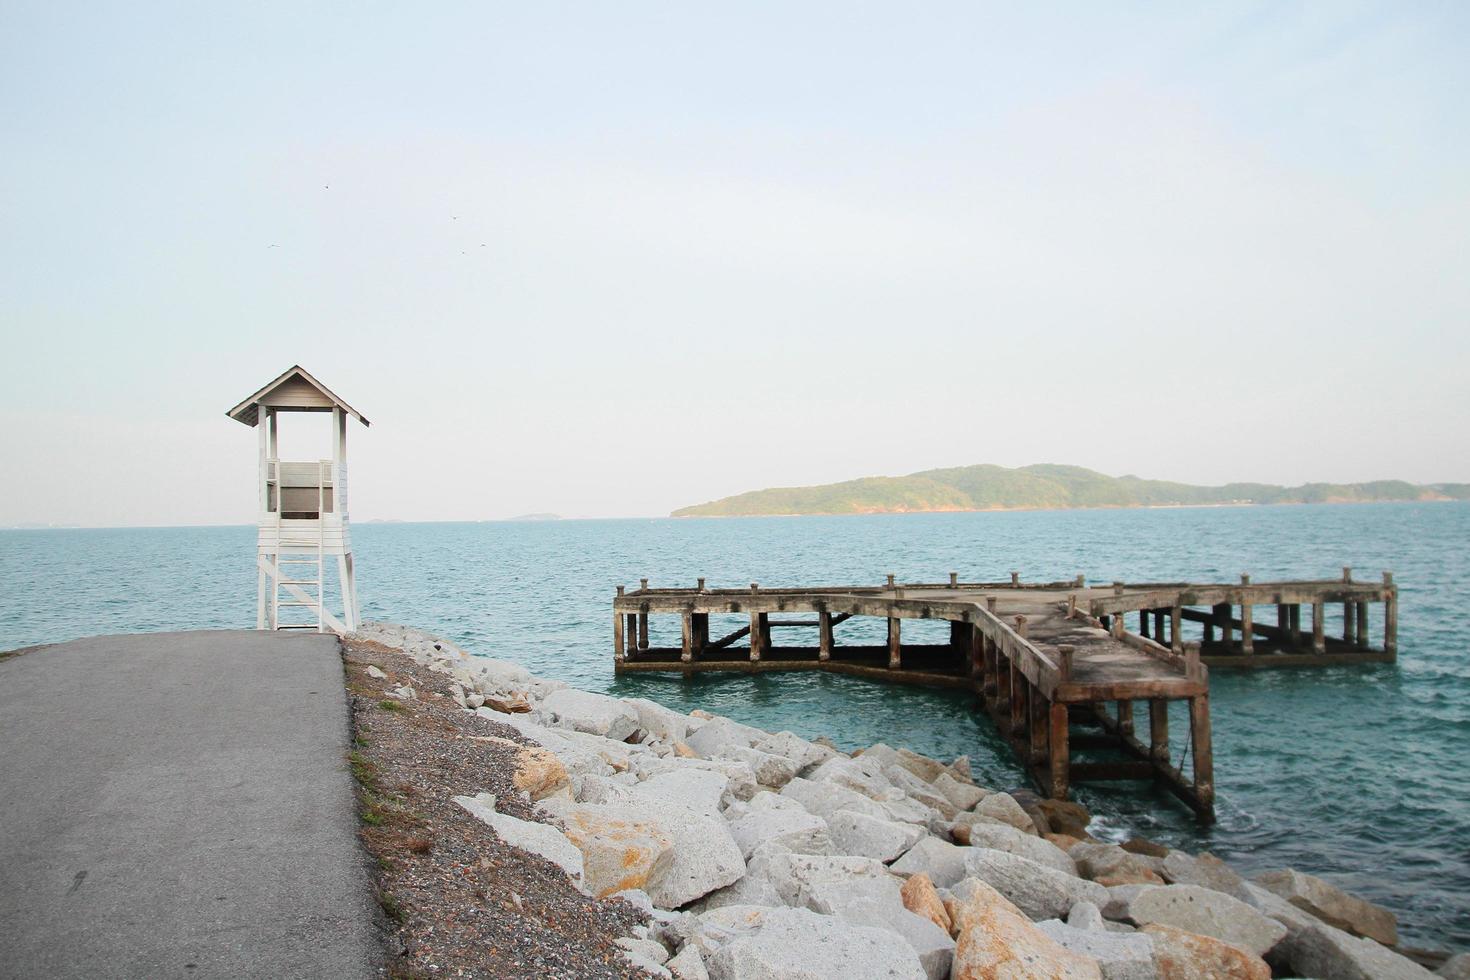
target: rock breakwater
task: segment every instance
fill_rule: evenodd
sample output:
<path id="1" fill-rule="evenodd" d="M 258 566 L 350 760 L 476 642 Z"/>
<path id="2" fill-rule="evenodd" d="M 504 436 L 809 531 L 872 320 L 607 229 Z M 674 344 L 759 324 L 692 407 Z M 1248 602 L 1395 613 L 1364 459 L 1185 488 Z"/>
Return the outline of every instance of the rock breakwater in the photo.
<path id="1" fill-rule="evenodd" d="M 490 794 L 465 792 L 453 800 L 506 843 L 549 860 L 587 897 L 635 906 L 643 920 L 615 941 L 628 973 L 663 977 L 751 980 L 786 977 L 988 978 L 993 977 L 1184 978 L 1273 976 L 1432 978 L 1434 974 L 1397 949 L 1393 914 L 1302 873 L 1283 868 L 1246 881 L 1213 856 L 1166 849 L 1137 838 L 1121 845 L 1092 837 L 1084 808 L 975 784 L 966 758 L 941 761 L 879 743 L 848 755 L 826 740 L 765 731 L 697 710 L 685 716 L 647 699 L 618 699 L 534 676 L 516 663 L 474 656 L 430 634 L 397 625 L 368 624 L 352 639 L 371 642 L 447 678 L 444 696 L 454 709 L 513 729 L 514 807 Z M 417 697 L 385 674 L 384 697 Z"/>

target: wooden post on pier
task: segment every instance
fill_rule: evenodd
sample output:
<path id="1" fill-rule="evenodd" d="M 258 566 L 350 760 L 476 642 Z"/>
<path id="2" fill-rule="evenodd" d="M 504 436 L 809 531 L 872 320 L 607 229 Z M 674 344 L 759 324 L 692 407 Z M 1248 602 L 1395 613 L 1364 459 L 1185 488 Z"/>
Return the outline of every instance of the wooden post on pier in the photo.
<path id="1" fill-rule="evenodd" d="M 1150 756 L 1157 763 L 1168 764 L 1170 760 L 1170 753 L 1168 729 L 1168 701 L 1163 699 L 1150 699 L 1149 704 L 1150 734 Z"/>
<path id="2" fill-rule="evenodd" d="M 1241 612 L 1242 634 L 1241 649 L 1243 654 L 1250 655 L 1254 653 L 1253 605 L 1249 601 L 1248 596 L 1242 591 Z M 1249 587 L 1251 580 L 1251 575 L 1243 573 L 1241 577 L 1241 583 L 1243 587 Z"/>
<path id="3" fill-rule="evenodd" d="M 1294 603 L 1289 606 L 1290 626 L 1289 640 L 1293 648 L 1299 648 L 1302 642 L 1301 623 L 1301 603 Z"/>
<path id="4" fill-rule="evenodd" d="M 1170 649 L 1176 654 L 1182 654 L 1183 649 L 1181 628 L 1182 622 L 1182 606 L 1176 602 L 1171 608 L 1170 619 Z"/>
<path id="5" fill-rule="evenodd" d="M 1313 638 L 1312 642 L 1314 653 L 1321 654 L 1326 652 L 1325 629 L 1325 603 L 1319 600 L 1312 603 L 1312 622 Z"/>
<path id="6" fill-rule="evenodd" d="M 1166 645 L 1165 620 L 1165 612 L 1161 609 L 1157 609 L 1153 611 L 1154 623 L 1154 634 L 1153 638 L 1155 642 L 1161 645 Z"/>
<path id="7" fill-rule="evenodd" d="M 755 662 L 760 661 L 764 651 L 763 647 L 767 636 L 767 614 L 758 612 L 751 612 L 749 632 L 750 644 L 750 661 Z"/>
<path id="8" fill-rule="evenodd" d="M 1396 657 L 1397 649 L 1397 591 L 1393 583 L 1393 572 L 1384 571 L 1383 576 L 1383 582 L 1387 592 L 1384 604 L 1384 651 L 1392 656 Z"/>
<path id="9" fill-rule="evenodd" d="M 984 666 L 985 652 L 984 636 L 974 623 L 968 623 L 968 636 L 970 675 L 972 681 L 978 681 L 980 690 L 983 698 L 985 686 L 985 670 Z"/>
<path id="10" fill-rule="evenodd" d="M 1360 649 L 1368 649 L 1369 645 L 1368 602 L 1356 602 L 1355 606 L 1356 612 L 1356 640 Z"/>
<path id="11" fill-rule="evenodd" d="M 1146 609 L 1139 609 L 1139 615 L 1140 631 L 1139 635 L 1145 638 L 1151 638 L 1150 633 L 1150 612 Z"/>
<path id="12" fill-rule="evenodd" d="M 626 657 L 624 627 L 624 617 L 622 613 L 614 613 L 614 649 L 616 661 L 623 661 Z"/>
<path id="13" fill-rule="evenodd" d="M 1027 700 L 1029 729 L 1028 740 L 1028 766 L 1033 769 L 1046 764 L 1048 760 L 1049 712 L 1051 703 L 1042 697 L 1040 690 L 1028 684 L 1028 696 Z"/>
<path id="14" fill-rule="evenodd" d="M 825 662 L 830 660 L 833 644 L 833 634 L 832 615 L 830 611 L 824 607 L 818 611 L 819 629 L 819 647 L 818 658 L 819 662 Z"/>
<path id="15" fill-rule="evenodd" d="M 1350 648 L 1357 645 L 1356 628 L 1355 603 L 1351 601 L 1344 601 L 1343 606 L 1343 633 L 1342 638 L 1345 645 Z M 1345 565 L 1342 570 L 1344 583 L 1352 583 L 1351 567 Z"/>
<path id="16" fill-rule="evenodd" d="M 684 663 L 691 663 L 693 659 L 694 633 L 693 613 L 692 606 L 685 608 L 681 615 L 682 637 L 680 661 Z"/>
<path id="17" fill-rule="evenodd" d="M 1134 733 L 1134 725 L 1133 704 L 1132 700 L 1119 700 L 1116 705 L 1118 726 L 1120 733 L 1131 737 Z"/>
<path id="18" fill-rule="evenodd" d="M 1048 712 L 1049 729 L 1048 736 L 1049 760 L 1048 770 L 1049 784 L 1049 796 L 1054 799 L 1066 799 L 1069 792 L 1069 718 L 1068 709 L 1065 703 L 1054 702 L 1049 705 Z"/>
<path id="19" fill-rule="evenodd" d="M 887 644 L 888 648 L 888 665 L 890 669 L 896 670 L 901 668 L 901 619 L 891 616 L 888 620 Z"/>
<path id="20" fill-rule="evenodd" d="M 1213 756 L 1208 694 L 1189 698 L 1190 712 L 1191 736 L 1194 758 L 1193 763 L 1194 787 L 1200 811 L 1212 814 L 1214 805 Z"/>
<path id="21" fill-rule="evenodd" d="M 1214 621 L 1220 632 L 1219 642 L 1224 647 L 1228 649 L 1232 642 L 1233 635 L 1232 620 L 1233 605 L 1229 603 L 1222 603 L 1214 606 Z"/>

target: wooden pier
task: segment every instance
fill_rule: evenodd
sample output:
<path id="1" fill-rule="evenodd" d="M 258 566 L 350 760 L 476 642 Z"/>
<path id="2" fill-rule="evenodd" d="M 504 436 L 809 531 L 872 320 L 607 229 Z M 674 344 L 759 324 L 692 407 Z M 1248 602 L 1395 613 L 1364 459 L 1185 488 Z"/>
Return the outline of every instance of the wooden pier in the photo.
<path id="1" fill-rule="evenodd" d="M 1252 583 L 1248 574 L 1235 584 L 1154 583 L 1089 587 L 1082 580 L 1024 584 L 1017 572 L 1006 582 L 965 583 L 952 573 L 947 583 L 897 583 L 890 574 L 886 585 L 763 589 L 753 582 L 748 589 L 681 588 L 619 587 L 614 602 L 614 653 L 617 672 L 822 670 L 899 683 L 973 690 L 1042 793 L 1063 800 L 1074 782 L 1147 779 L 1167 787 L 1203 819 L 1213 819 L 1214 793 L 1208 666 L 1309 666 L 1394 661 L 1396 654 L 1397 594 L 1389 572 L 1380 583 L 1360 583 L 1344 568 L 1341 580 Z M 886 644 L 839 644 L 838 627 L 858 616 L 886 620 Z M 904 620 L 948 621 L 948 643 L 904 644 Z M 652 646 L 648 627 L 651 616 L 679 616 L 679 646 Z M 1169 735 L 1170 701 L 1187 703 L 1187 730 L 1177 753 Z M 749 619 L 725 636 L 711 637 L 710 617 L 734 615 Z M 1382 603 L 1378 648 L 1370 645 L 1370 604 Z M 815 646 L 783 642 L 793 630 L 815 630 Z M 1136 730 L 1134 708 L 1139 701 L 1147 704 L 1147 724 Z M 1329 630 L 1329 612 L 1340 610 L 1340 629 Z M 1256 620 L 1267 607 L 1274 607 L 1274 624 Z M 1073 760 L 1073 750 L 1086 751 L 1086 760 Z"/>

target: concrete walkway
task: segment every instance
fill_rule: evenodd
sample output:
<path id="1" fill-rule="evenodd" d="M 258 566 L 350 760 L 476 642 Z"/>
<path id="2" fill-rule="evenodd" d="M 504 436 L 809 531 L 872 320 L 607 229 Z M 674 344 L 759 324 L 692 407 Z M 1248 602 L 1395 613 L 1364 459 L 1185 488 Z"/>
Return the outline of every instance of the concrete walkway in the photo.
<path id="1" fill-rule="evenodd" d="M 63 643 L 0 661 L 0 977 L 373 977 L 381 961 L 365 856 L 359 848 L 351 778 L 345 761 L 350 735 L 338 641 L 333 635 L 231 631 L 102 637 Z"/>

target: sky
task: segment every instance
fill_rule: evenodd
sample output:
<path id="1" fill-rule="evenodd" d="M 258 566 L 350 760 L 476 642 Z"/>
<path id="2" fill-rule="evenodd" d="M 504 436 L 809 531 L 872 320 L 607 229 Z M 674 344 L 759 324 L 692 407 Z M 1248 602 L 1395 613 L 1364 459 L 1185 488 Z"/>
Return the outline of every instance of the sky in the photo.
<path id="1" fill-rule="evenodd" d="M 0 524 L 243 524 L 254 520 L 256 434 L 223 413 L 290 365 L 300 363 L 373 421 L 349 432 L 353 519 L 476 520 L 547 511 L 574 517 L 650 516 L 741 491 L 976 463 L 1056 462 L 1192 483 L 1470 479 L 1470 6 L 1459 3 L 1062 4 L 694 3 L 4 3 L 0 13 Z M 282 455 L 324 455 L 327 429 L 286 418 Z"/>

